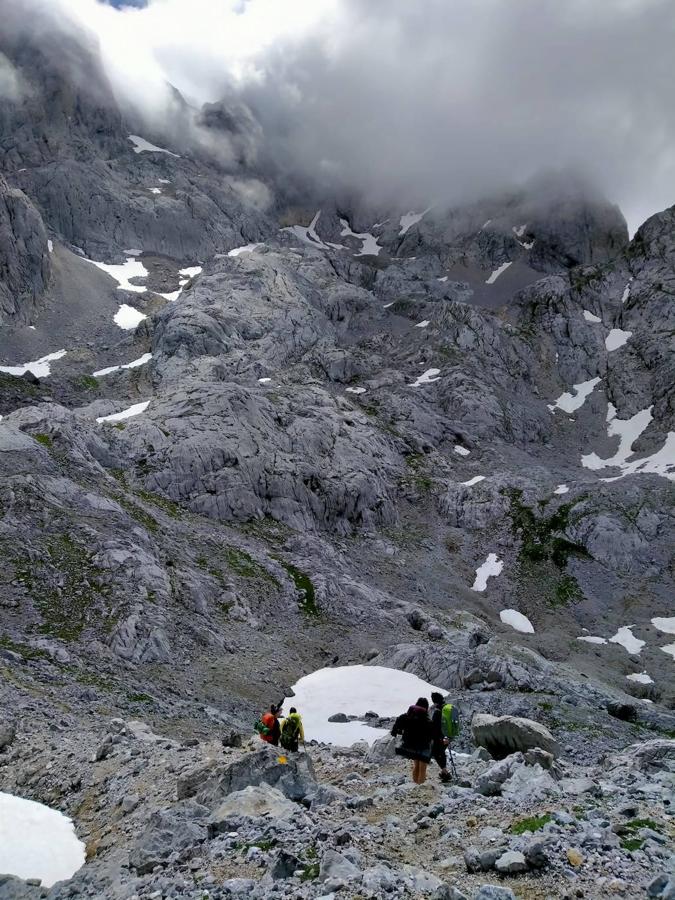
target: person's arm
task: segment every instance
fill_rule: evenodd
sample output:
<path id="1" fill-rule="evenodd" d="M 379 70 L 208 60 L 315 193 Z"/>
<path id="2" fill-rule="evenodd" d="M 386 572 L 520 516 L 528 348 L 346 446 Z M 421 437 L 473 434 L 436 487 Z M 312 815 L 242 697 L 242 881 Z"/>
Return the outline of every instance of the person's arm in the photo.
<path id="1" fill-rule="evenodd" d="M 391 732 L 392 736 L 396 736 L 402 733 L 405 721 L 406 714 L 405 713 L 398 716 L 392 728 Z"/>
<path id="2" fill-rule="evenodd" d="M 301 718 L 299 718 L 299 737 L 301 741 L 302 739 L 303 745 L 305 741 L 304 728 Z"/>

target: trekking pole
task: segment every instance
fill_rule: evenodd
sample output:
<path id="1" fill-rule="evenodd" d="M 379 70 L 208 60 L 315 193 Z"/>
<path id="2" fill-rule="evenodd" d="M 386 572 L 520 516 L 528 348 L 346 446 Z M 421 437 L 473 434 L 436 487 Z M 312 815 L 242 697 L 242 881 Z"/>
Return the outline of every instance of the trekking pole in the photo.
<path id="1" fill-rule="evenodd" d="M 448 750 L 452 774 L 455 780 L 458 780 L 458 776 L 457 771 L 454 760 L 450 742 L 448 744 Z"/>

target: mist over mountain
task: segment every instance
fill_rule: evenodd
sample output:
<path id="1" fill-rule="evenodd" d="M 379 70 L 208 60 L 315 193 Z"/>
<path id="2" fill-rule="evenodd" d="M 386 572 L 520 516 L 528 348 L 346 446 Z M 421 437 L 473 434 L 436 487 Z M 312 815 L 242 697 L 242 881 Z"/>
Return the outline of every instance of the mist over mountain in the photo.
<path id="1" fill-rule="evenodd" d="M 588 897 L 669 898 L 675 892 L 671 814 L 675 760 L 675 518 L 675 246 L 672 5 L 656 0 L 585 3 L 447 3 L 160 0 L 130 5 L 78 0 L 0 0 L 0 900 L 185 898 L 204 899 L 485 900 Z M 416 757 L 432 750 L 422 699 L 441 691 L 462 723 L 448 760 L 437 725 L 427 780 L 410 782 L 410 721 L 422 731 Z M 261 714 L 282 701 L 303 716 L 305 744 L 277 747 L 266 742 Z"/>

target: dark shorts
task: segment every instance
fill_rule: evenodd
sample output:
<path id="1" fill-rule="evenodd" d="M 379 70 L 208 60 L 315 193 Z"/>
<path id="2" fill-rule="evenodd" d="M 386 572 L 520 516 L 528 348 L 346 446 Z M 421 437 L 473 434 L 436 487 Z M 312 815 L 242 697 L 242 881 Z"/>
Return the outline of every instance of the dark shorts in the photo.
<path id="1" fill-rule="evenodd" d="M 441 769 L 446 769 L 447 763 L 446 746 L 441 742 L 435 742 L 432 746 L 432 756 Z"/>
<path id="2" fill-rule="evenodd" d="M 428 764 L 431 757 L 429 751 L 410 748 L 403 746 L 395 747 L 395 753 L 398 755 L 414 761 L 422 762 Z"/>

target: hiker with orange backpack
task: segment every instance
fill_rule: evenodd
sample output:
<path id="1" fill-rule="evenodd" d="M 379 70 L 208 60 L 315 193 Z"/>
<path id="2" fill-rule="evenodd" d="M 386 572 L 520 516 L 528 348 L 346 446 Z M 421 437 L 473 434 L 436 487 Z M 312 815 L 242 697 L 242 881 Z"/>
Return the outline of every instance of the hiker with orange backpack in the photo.
<path id="1" fill-rule="evenodd" d="M 281 705 L 271 704 L 269 711 L 263 714 L 255 725 L 255 730 L 259 733 L 260 739 L 267 743 L 278 746 L 281 732 L 281 728 L 278 718 L 281 707 Z"/>

